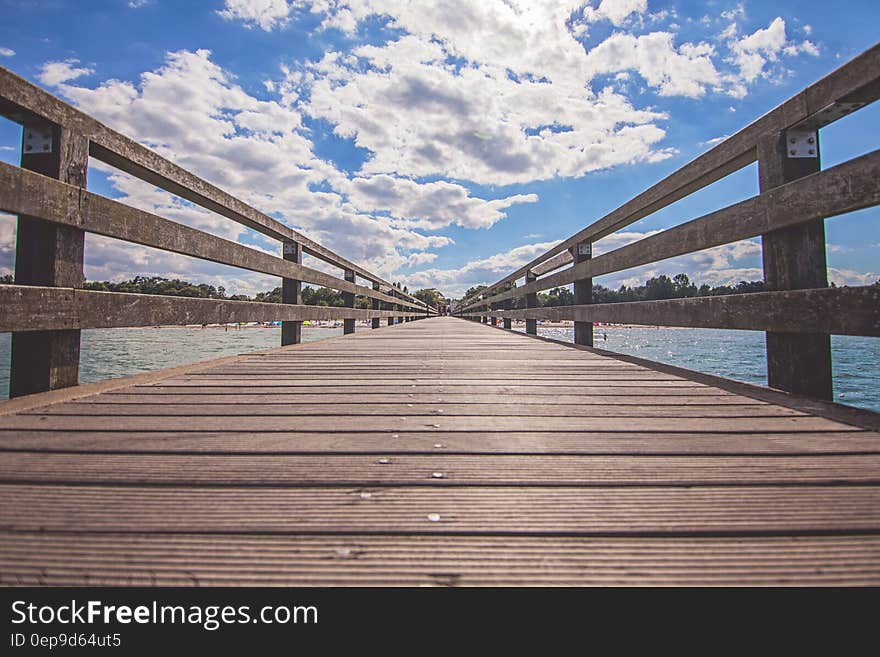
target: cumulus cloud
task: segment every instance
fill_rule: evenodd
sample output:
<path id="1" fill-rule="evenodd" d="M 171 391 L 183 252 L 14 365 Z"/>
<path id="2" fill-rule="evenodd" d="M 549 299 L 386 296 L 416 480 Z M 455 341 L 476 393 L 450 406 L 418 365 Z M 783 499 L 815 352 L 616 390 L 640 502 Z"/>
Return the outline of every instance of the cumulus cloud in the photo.
<path id="1" fill-rule="evenodd" d="M 70 59 L 63 61 L 54 61 L 46 62 L 41 68 L 38 78 L 42 83 L 48 86 L 55 86 L 75 79 L 82 76 L 92 74 L 95 70 L 90 67 L 78 67 L 79 60 L 75 59 Z"/>
<path id="2" fill-rule="evenodd" d="M 468 261 L 462 267 L 445 269 L 433 268 L 406 275 L 403 278 L 411 289 L 422 287 L 436 287 L 452 297 L 460 297 L 471 286 L 491 284 L 512 270 L 526 264 L 539 255 L 555 245 L 555 241 L 522 245 L 505 252 L 498 253 L 485 258 Z"/>
<path id="3" fill-rule="evenodd" d="M 16 52 L 13 50 L 9 48 L 4 47 L 0 47 L 0 56 L 5 57 L 11 57 L 15 56 Z"/>
<path id="4" fill-rule="evenodd" d="M 282 102 L 260 100 L 246 93 L 227 72 L 212 62 L 208 51 L 169 53 L 163 67 L 144 73 L 138 83 L 110 79 L 93 88 L 74 84 L 68 75 L 59 76 L 55 87 L 76 105 L 176 162 L 344 255 L 386 276 L 401 267 L 432 260 L 427 252 L 453 243 L 447 236 L 423 234 L 419 229 L 438 229 L 454 223 L 471 227 L 488 226 L 503 218 L 505 209 L 512 204 L 537 200 L 533 195 L 516 195 L 494 200 L 478 199 L 460 185 L 445 182 L 423 183 L 386 176 L 376 182 L 362 175 L 351 180 L 343 171 L 316 156 L 298 110 Z M 122 201 L 229 239 L 244 241 L 259 248 L 277 250 L 278 244 L 226 219 L 99 163 Z M 173 262 L 154 254 L 144 261 L 141 248 L 117 244 L 112 247 L 91 247 L 92 276 L 99 273 L 119 278 L 132 273 L 152 273 Z M 129 268 L 108 268 L 110 261 L 119 265 L 124 258 L 108 257 L 125 253 L 129 257 Z M 210 270 L 198 269 L 199 274 L 208 275 Z M 383 204 L 382 194 L 391 194 Z M 433 209 L 432 202 L 445 205 Z"/>
<path id="5" fill-rule="evenodd" d="M 599 21 L 604 19 L 609 21 L 616 26 L 621 26 L 633 14 L 644 14 L 647 9 L 647 0 L 602 0 L 596 8 L 588 6 L 583 9 L 583 19 L 590 23 Z"/>
<path id="6" fill-rule="evenodd" d="M 770 76 L 767 66 L 780 60 L 783 55 L 790 57 L 803 53 L 818 57 L 820 52 L 817 46 L 807 39 L 799 43 L 789 39 L 786 32 L 786 23 L 781 17 L 777 17 L 765 28 L 760 28 L 749 34 L 738 38 L 739 28 L 737 21 L 730 23 L 721 36 L 727 40 L 730 52 L 728 60 L 739 69 L 733 87 L 733 94 L 743 96 L 746 92 L 745 84 L 754 82 L 757 78 Z"/>
<path id="7" fill-rule="evenodd" d="M 270 31 L 276 28 L 282 27 L 288 23 L 293 6 L 285 0 L 226 0 L 224 10 L 217 11 L 219 15 L 228 20 L 239 20 L 249 27 L 257 26 L 266 31 Z"/>

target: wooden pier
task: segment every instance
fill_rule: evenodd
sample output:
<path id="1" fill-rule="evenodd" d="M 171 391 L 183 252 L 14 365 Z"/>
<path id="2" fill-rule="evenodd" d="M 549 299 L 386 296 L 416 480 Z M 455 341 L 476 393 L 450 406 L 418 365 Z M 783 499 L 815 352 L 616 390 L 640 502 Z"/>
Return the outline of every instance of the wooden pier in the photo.
<path id="1" fill-rule="evenodd" d="M 15 285 L 0 285 L 0 331 L 12 332 L 11 399 L 0 403 L 0 584 L 55 585 L 485 585 L 880 584 L 880 414 L 833 403 L 830 335 L 880 336 L 880 286 L 828 287 L 824 220 L 880 204 L 880 151 L 871 151 L 823 171 L 819 158 L 819 130 L 880 98 L 880 46 L 875 46 L 568 239 L 455 307 L 453 318 L 215 186 L 0 67 L 0 114 L 23 125 L 21 167 L 0 163 L 0 211 L 18 215 Z M 280 348 L 122 379 L 78 386 L 82 329 L 281 321 Z M 86 232 L 281 278 L 281 304 L 84 291 L 83 248 Z M 758 330 L 766 332 L 768 387 L 755 386 L 592 348 L 593 322 Z M 611 304 L 592 303 L 592 278 L 754 237 L 762 239 L 766 292 Z M 278 241 L 277 257 L 107 198 L 85 188 L 90 157 Z M 608 252 L 593 255 L 593 243 L 754 162 L 758 164 L 759 195 Z M 302 321 L 343 321 L 344 337 L 302 344 Z M 303 283 L 342 291 L 344 308 L 303 305 Z M 537 337 L 538 320 L 573 321 L 575 345 Z M 538 291 L 573 284 L 574 305 L 538 308 Z M 371 320 L 367 331 L 356 331 L 357 320 Z M 525 333 L 514 331 L 513 320 L 525 320 Z"/>
<path id="2" fill-rule="evenodd" d="M 45 394 L 71 398 L 40 406 L 39 395 L 15 401 L 23 410 L 0 418 L 0 570 L 4 584 L 319 584 L 433 585 L 504 584 L 879 584 L 880 575 L 880 434 L 837 418 L 832 404 L 799 401 L 753 386 L 720 381 L 723 389 L 675 372 L 453 318 L 439 318 L 235 358 L 133 385 L 118 381 Z"/>

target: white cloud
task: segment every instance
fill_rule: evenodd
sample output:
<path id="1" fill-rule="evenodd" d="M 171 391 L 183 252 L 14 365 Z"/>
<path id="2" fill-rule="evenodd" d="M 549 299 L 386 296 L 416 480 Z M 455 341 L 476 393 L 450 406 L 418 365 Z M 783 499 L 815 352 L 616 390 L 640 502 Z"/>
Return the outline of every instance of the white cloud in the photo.
<path id="1" fill-rule="evenodd" d="M 538 202 L 536 194 L 519 195 L 488 201 L 470 196 L 468 190 L 460 185 L 443 181 L 427 183 L 417 183 L 411 180 L 384 175 L 376 175 L 368 178 L 360 177 L 340 183 L 339 189 L 347 194 L 349 202 L 364 212 L 387 212 L 410 227 L 435 230 L 453 224 L 469 228 L 488 228 L 506 216 L 503 210 L 515 204 Z"/>
<path id="2" fill-rule="evenodd" d="M 667 32 L 655 32 L 637 37 L 629 34 L 615 33 L 589 52 L 586 59 L 587 70 L 591 76 L 629 70 L 637 71 L 651 87 L 656 88 L 661 96 L 685 96 L 695 98 L 703 96 L 708 88 L 718 88 L 722 80 L 712 60 L 715 50 L 709 43 L 685 43 L 676 49 L 674 42 L 674 34 Z"/>
<path id="3" fill-rule="evenodd" d="M 129 8 L 138 9 L 151 4 L 152 0 L 129 0 L 128 4 Z"/>
<path id="4" fill-rule="evenodd" d="M 647 0 L 601 0 L 597 8 L 588 6 L 583 9 L 583 18 L 590 23 L 602 20 L 607 20 L 616 26 L 622 26 L 632 14 L 644 14 L 647 9 Z"/>
<path id="5" fill-rule="evenodd" d="M 555 242 L 544 242 L 523 245 L 502 253 L 498 253 L 483 259 L 469 261 L 459 268 L 441 269 L 429 269 L 402 277 L 411 289 L 423 287 L 436 287 L 452 297 L 460 297 L 470 287 L 478 285 L 489 285 L 511 271 L 527 263 L 556 244 Z"/>
<path id="6" fill-rule="evenodd" d="M 82 76 L 92 74 L 95 70 L 90 67 L 76 67 L 80 60 L 74 59 L 70 59 L 63 61 L 54 61 L 46 62 L 41 68 L 38 78 L 42 83 L 48 86 L 55 86 L 75 79 Z"/>
<path id="7" fill-rule="evenodd" d="M 228 20 L 238 20 L 243 22 L 246 26 L 251 27 L 255 25 L 266 31 L 270 31 L 278 27 L 282 27 L 289 22 L 289 16 L 294 7 L 285 0 L 225 0 L 225 9 L 218 11 L 219 15 Z"/>
<path id="8" fill-rule="evenodd" d="M 16 52 L 13 50 L 9 48 L 4 47 L 0 47 L 0 56 L 5 57 L 11 57 L 15 56 Z"/>
<path id="9" fill-rule="evenodd" d="M 766 70 L 768 63 L 777 62 L 782 55 L 791 57 L 803 53 L 815 56 L 819 56 L 819 48 L 809 40 L 798 43 L 789 40 L 786 33 L 786 23 L 781 17 L 777 17 L 765 28 L 761 28 L 752 33 L 737 39 L 736 35 L 738 31 L 734 22 L 721 36 L 729 39 L 729 46 L 731 53 L 729 60 L 737 66 L 739 80 L 735 90 L 738 95 L 745 95 L 744 83 L 750 83 L 761 77 L 769 77 L 771 73 Z"/>
<path id="10" fill-rule="evenodd" d="M 861 272 L 853 270 L 829 267 L 828 272 L 828 277 L 829 283 L 833 283 L 838 286 L 863 286 L 876 284 L 880 279 L 880 273 L 874 272 Z"/>

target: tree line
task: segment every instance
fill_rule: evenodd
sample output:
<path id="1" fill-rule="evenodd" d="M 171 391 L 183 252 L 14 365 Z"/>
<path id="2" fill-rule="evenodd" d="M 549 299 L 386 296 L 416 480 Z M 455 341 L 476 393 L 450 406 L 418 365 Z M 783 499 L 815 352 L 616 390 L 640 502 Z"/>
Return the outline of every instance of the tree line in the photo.
<path id="1" fill-rule="evenodd" d="M 705 284 L 698 286 L 691 282 L 687 274 L 681 273 L 671 278 L 665 275 L 650 278 L 645 284 L 638 286 L 621 286 L 616 290 L 594 283 L 592 290 L 592 303 L 611 303 L 655 300 L 761 292 L 767 290 L 764 281 L 741 281 L 735 285 L 726 285 L 712 286 Z M 558 287 L 536 294 L 539 307 L 574 305 L 574 296 L 572 291 L 566 287 Z M 465 294 L 465 298 L 478 294 L 486 290 L 487 286 L 480 285 L 468 289 Z M 525 308 L 525 298 L 521 297 L 516 300 L 516 308 Z"/>

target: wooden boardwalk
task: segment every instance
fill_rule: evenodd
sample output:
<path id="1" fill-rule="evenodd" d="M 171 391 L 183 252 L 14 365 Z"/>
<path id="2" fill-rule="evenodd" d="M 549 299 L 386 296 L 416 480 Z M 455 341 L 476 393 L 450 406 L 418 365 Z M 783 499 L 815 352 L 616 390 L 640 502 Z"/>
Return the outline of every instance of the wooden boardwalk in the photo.
<path id="1" fill-rule="evenodd" d="M 76 388 L 0 403 L 0 576 L 3 584 L 282 584 L 286 585 L 653 584 L 880 584 L 880 433 L 815 413 L 803 402 L 771 404 L 759 389 L 735 384 L 707 385 L 704 379 L 452 318 L 434 318 L 217 362 L 136 381 Z M 60 401 L 32 408 L 40 398 Z"/>

